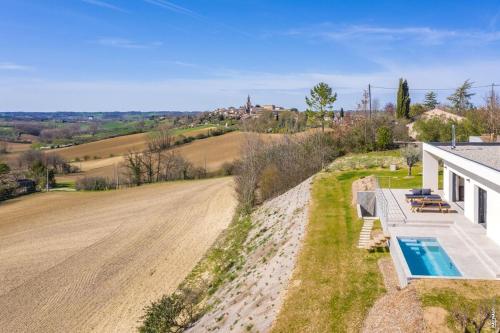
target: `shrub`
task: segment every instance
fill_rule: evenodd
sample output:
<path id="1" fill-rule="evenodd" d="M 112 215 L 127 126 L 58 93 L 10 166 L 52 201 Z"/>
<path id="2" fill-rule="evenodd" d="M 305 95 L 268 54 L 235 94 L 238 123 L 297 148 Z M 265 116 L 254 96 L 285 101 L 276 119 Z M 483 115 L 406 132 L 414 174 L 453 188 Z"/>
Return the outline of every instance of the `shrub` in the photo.
<path id="1" fill-rule="evenodd" d="M 225 176 L 229 176 L 234 174 L 235 170 L 235 164 L 236 163 L 226 162 L 221 166 L 222 174 Z"/>
<path id="2" fill-rule="evenodd" d="M 77 190 L 96 191 L 102 191 L 111 189 L 116 188 L 115 184 L 108 179 L 104 177 L 82 177 L 84 178 L 79 178 L 76 182 L 75 186 Z"/>
<path id="3" fill-rule="evenodd" d="M 260 176 L 259 188 L 260 188 L 261 199 L 264 200 L 271 198 L 276 194 L 276 189 L 278 188 L 275 183 L 279 178 L 279 171 L 275 164 L 267 165 Z"/>
<path id="4" fill-rule="evenodd" d="M 8 146 L 7 142 L 3 141 L 0 141 L 0 154 L 6 154 L 8 151 Z"/>
<path id="5" fill-rule="evenodd" d="M 165 295 L 159 300 L 153 303 L 145 308 L 146 313 L 143 317 L 144 320 L 141 327 L 139 328 L 139 332 L 144 333 L 156 333 L 160 332 L 165 333 L 175 333 L 184 331 L 190 327 L 198 318 L 199 314 L 195 306 L 199 296 L 189 290 L 188 291 L 184 290 L 170 295 Z"/>
<path id="6" fill-rule="evenodd" d="M 286 137 L 279 141 L 268 143 L 261 142 L 259 139 L 249 140 L 243 150 L 244 154 L 236 169 L 236 189 L 240 203 L 243 209 L 248 212 L 256 202 L 256 190 L 260 191 L 261 199 L 266 199 L 284 192 L 293 187 L 320 170 L 342 153 L 337 141 L 333 139 L 330 133 L 321 133 L 317 132 L 306 136 L 294 137 Z"/>
<path id="7" fill-rule="evenodd" d="M 196 139 L 203 139 L 208 137 L 208 135 L 204 133 L 200 133 L 196 135 Z"/>
<path id="8" fill-rule="evenodd" d="M 378 149 L 385 150 L 390 149 L 393 145 L 393 135 L 392 130 L 388 127 L 384 126 L 377 128 L 376 137 L 376 144 Z"/>
<path id="9" fill-rule="evenodd" d="M 86 161 L 90 160 L 90 156 L 88 155 L 86 155 L 82 158 Z"/>

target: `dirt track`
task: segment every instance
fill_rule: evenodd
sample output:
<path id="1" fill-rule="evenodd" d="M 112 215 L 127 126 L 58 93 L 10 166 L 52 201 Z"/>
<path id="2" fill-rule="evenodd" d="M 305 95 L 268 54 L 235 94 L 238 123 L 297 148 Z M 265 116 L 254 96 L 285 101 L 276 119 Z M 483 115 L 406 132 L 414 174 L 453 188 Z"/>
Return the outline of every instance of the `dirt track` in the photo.
<path id="1" fill-rule="evenodd" d="M 145 305 L 175 288 L 189 272 L 230 221 L 236 204 L 233 193 L 232 180 L 228 178 L 154 185 L 103 193 L 54 193 L 33 195 L 0 204 L 0 332 L 124 332 L 133 331 Z"/>

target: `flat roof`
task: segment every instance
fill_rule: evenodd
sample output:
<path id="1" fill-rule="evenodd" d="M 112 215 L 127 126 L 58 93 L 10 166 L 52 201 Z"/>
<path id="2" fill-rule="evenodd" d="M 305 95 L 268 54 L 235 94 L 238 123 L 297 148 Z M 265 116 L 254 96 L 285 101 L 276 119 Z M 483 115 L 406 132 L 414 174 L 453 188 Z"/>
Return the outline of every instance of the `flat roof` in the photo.
<path id="1" fill-rule="evenodd" d="M 484 165 L 495 170 L 500 171 L 500 143 L 457 143 L 455 148 L 452 148 L 450 143 L 429 143 L 436 147 L 456 155 L 467 159 Z"/>

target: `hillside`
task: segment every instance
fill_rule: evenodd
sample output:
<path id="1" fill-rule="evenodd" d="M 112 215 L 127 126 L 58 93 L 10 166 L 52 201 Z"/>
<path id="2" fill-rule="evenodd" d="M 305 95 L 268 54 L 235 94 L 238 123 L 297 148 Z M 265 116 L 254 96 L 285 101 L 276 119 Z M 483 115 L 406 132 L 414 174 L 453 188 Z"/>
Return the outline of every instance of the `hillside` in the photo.
<path id="1" fill-rule="evenodd" d="M 73 160 L 77 158 L 82 159 L 86 156 L 90 158 L 98 157 L 101 158 L 107 158 L 111 156 L 123 155 L 130 151 L 141 151 L 145 149 L 147 144 L 148 133 L 137 133 L 139 134 L 125 135 L 74 146 L 52 150 L 51 151 L 59 154 L 69 160 Z M 179 130 L 173 133 L 178 135 L 195 136 L 202 133 L 206 134 L 211 128 L 201 128 L 197 129 Z"/>
<path id="2" fill-rule="evenodd" d="M 113 332 L 131 331 L 136 327 L 144 306 L 164 293 L 172 292 L 191 270 L 222 231 L 231 221 L 236 204 L 231 178 L 220 178 L 208 180 L 157 184 L 108 192 L 59 193 L 55 192 L 33 195 L 0 204 L 0 286 L 0 326 L 4 332 L 36 331 L 41 332 L 55 331 L 76 332 L 88 331 Z"/>
<path id="3" fill-rule="evenodd" d="M 208 331 L 221 332 L 240 332 L 244 331 L 253 332 L 264 332 L 269 331 L 282 305 L 306 228 L 308 217 L 310 194 L 311 179 L 307 179 L 296 187 L 281 195 L 264 203 L 251 216 L 252 228 L 244 245 L 246 251 L 243 255 L 245 259 L 241 269 L 233 271 L 235 278 L 221 287 L 213 296 L 210 303 L 214 307 L 199 320 L 188 332 L 204 332 Z"/>
<path id="4" fill-rule="evenodd" d="M 241 148 L 249 136 L 259 136 L 265 140 L 283 137 L 278 134 L 262 134 L 238 132 L 231 132 L 226 134 L 195 141 L 173 149 L 174 152 L 179 154 L 192 163 L 196 167 L 206 167 L 207 171 L 211 172 L 219 170 L 224 163 L 231 162 L 240 157 L 241 153 Z M 122 156 L 114 156 L 114 157 L 78 162 L 73 163 L 83 171 L 84 175 L 91 176 L 97 176 L 114 177 L 115 173 L 115 167 L 119 168 L 123 158 Z M 83 174 L 71 175 L 70 178 L 80 177 Z"/>

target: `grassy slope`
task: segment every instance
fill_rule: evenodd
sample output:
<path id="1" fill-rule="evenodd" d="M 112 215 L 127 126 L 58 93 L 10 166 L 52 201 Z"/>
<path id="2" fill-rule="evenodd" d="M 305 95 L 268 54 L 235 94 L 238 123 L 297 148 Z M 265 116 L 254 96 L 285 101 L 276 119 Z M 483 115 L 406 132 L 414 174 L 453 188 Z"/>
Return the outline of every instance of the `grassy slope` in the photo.
<path id="1" fill-rule="evenodd" d="M 363 319 L 369 308 L 383 292 L 380 275 L 375 261 L 383 254 L 377 253 L 370 254 L 355 247 L 362 222 L 357 220 L 355 212 L 350 205 L 352 181 L 371 174 L 381 177 L 382 186 L 387 185 L 390 177 L 391 186 L 395 188 L 421 187 L 421 165 L 414 168 L 414 177 L 406 177 L 406 168 L 393 172 L 379 168 L 365 169 L 362 161 L 357 170 L 328 172 L 317 177 L 313 189 L 313 200 L 308 231 L 293 278 L 301 281 L 300 287 L 291 289 L 274 328 L 274 332 L 306 332 L 357 331 L 361 329 Z M 432 280 L 419 280 L 414 283 L 424 308 L 437 307 L 445 309 L 448 313 L 457 308 L 464 308 L 473 314 L 482 302 L 500 297 L 500 281 L 455 281 L 434 279 Z M 394 152 L 364 154 L 349 156 L 337 164 L 344 166 L 354 160 L 358 162 L 372 156 L 378 159 L 382 156 L 396 156 Z M 452 323 L 452 319 L 449 315 L 443 325 L 456 331 Z M 440 171 L 440 183 L 442 183 L 442 175 Z M 496 312 L 500 312 L 499 303 Z"/>
<path id="2" fill-rule="evenodd" d="M 378 258 L 388 254 L 378 253 L 371 253 L 356 248 L 362 223 L 357 217 L 355 210 L 351 205 L 351 186 L 353 181 L 361 177 L 371 175 L 391 177 L 391 184 L 395 187 L 415 187 L 421 183 L 421 168 L 417 167 L 414 171 L 415 176 L 407 179 L 405 168 L 394 172 L 382 169 L 369 169 L 341 172 L 331 172 L 318 175 L 313 186 L 311 213 L 306 237 L 297 264 L 293 279 L 301 282 L 299 286 L 290 290 L 274 328 L 273 332 L 304 332 L 357 331 L 361 329 L 365 315 L 375 301 L 384 291 L 382 280 L 377 264 Z"/>

